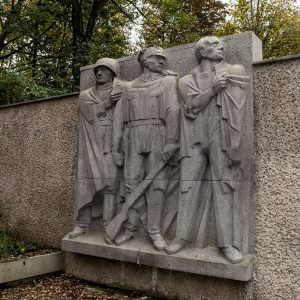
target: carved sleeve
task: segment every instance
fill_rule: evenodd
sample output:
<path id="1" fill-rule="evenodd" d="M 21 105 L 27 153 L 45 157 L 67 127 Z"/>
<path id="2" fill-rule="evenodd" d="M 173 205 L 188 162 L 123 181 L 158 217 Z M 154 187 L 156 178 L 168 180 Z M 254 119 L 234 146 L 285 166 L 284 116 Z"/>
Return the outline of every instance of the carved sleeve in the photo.
<path id="1" fill-rule="evenodd" d="M 205 91 L 200 90 L 200 89 L 194 81 L 192 76 L 188 76 L 183 78 L 183 79 L 179 81 L 179 89 L 181 97 L 181 101 L 183 109 L 184 114 L 187 118 L 194 119 L 197 117 L 198 113 L 208 105 L 213 95 L 211 87 L 207 87 Z"/>
<path id="2" fill-rule="evenodd" d="M 178 96 L 177 81 L 177 77 L 173 76 L 168 76 L 166 81 L 166 85 L 164 88 L 164 92 L 163 94 L 165 106 L 165 112 L 166 134 L 166 139 L 167 143 L 176 143 L 179 141 L 180 125 L 180 106 Z"/>
<path id="3" fill-rule="evenodd" d="M 113 153 L 121 153 L 121 148 L 123 135 L 124 129 L 123 117 L 122 104 L 122 99 L 118 101 L 115 108 L 113 120 L 113 145 L 112 149 Z"/>
<path id="4" fill-rule="evenodd" d="M 87 101 L 86 97 L 84 93 L 81 93 L 79 97 L 79 105 L 80 113 L 90 122 L 94 121 L 95 117 L 96 119 L 96 114 L 95 110 L 94 105 L 91 105 L 91 102 Z"/>

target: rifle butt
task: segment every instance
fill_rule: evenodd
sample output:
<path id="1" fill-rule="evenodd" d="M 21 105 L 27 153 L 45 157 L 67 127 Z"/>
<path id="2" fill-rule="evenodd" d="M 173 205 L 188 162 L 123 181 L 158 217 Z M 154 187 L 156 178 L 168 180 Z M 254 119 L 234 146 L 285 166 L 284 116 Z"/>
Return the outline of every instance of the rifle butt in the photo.
<path id="1" fill-rule="evenodd" d="M 119 214 L 106 226 L 105 231 L 107 236 L 113 241 L 121 230 L 122 228 L 123 223 L 125 222 L 127 218 L 127 214 Z"/>

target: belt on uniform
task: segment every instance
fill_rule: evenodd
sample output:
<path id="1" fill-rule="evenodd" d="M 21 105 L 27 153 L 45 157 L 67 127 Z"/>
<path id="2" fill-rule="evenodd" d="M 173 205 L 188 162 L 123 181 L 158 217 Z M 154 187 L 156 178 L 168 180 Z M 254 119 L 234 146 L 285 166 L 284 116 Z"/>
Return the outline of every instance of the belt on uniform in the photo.
<path id="1" fill-rule="evenodd" d="M 144 120 L 132 120 L 128 122 L 127 121 L 127 125 L 131 126 L 135 126 L 150 125 L 164 125 L 164 121 L 160 119 L 146 119 Z"/>
<path id="2" fill-rule="evenodd" d="M 108 119 L 104 119 L 106 120 L 99 120 L 99 124 L 102 126 L 111 126 L 112 125 L 112 121 Z"/>

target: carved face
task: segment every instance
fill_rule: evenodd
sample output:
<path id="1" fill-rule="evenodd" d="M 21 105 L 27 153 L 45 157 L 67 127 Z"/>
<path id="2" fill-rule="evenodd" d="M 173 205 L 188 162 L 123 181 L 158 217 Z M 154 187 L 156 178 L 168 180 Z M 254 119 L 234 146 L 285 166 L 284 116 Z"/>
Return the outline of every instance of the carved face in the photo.
<path id="1" fill-rule="evenodd" d="M 112 82 L 115 76 L 115 75 L 112 70 L 105 66 L 97 66 L 94 71 L 96 79 L 96 82 L 100 84 L 105 84 L 109 82 Z"/>
<path id="2" fill-rule="evenodd" d="M 149 70 L 153 72 L 158 73 L 162 72 L 162 71 L 164 67 L 165 62 L 165 58 L 161 56 L 157 55 L 151 55 L 153 56 L 149 56 L 144 63 L 144 67 L 148 68 Z"/>
<path id="3" fill-rule="evenodd" d="M 201 52 L 202 58 L 205 58 L 212 61 L 220 61 L 224 59 L 224 48 L 222 43 L 218 38 L 214 37 L 213 37 L 209 40 L 205 41 L 205 42 L 203 45 L 203 49 L 201 49 Z"/>

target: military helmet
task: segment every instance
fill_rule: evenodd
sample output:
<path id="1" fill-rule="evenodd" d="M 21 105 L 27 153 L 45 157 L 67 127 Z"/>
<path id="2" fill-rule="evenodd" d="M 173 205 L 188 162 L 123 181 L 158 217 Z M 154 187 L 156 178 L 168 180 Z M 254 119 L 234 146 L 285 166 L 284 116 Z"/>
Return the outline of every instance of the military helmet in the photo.
<path id="1" fill-rule="evenodd" d="M 101 58 L 93 65 L 94 72 L 96 68 L 100 66 L 104 66 L 108 68 L 112 71 L 113 71 L 117 78 L 118 77 L 119 77 L 120 70 L 118 61 L 114 59 L 110 58 Z"/>

